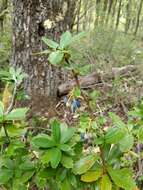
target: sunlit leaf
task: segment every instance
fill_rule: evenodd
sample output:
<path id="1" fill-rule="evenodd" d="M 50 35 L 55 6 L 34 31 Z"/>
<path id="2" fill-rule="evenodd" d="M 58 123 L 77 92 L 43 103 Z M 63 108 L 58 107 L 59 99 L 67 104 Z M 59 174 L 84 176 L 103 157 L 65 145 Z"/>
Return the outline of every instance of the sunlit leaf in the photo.
<path id="1" fill-rule="evenodd" d="M 28 113 L 28 108 L 16 108 L 18 109 L 13 109 L 9 114 L 5 116 L 5 120 L 12 120 L 10 121 L 17 120 L 24 120 L 26 117 L 27 111 Z"/>
<path id="2" fill-rule="evenodd" d="M 73 159 L 71 157 L 64 155 L 62 157 L 61 163 L 65 168 L 70 169 L 68 168 L 73 168 Z"/>
<path id="3" fill-rule="evenodd" d="M 54 49 L 55 49 L 60 45 L 54 41 L 49 39 L 45 37 L 42 37 L 42 41 L 51 48 Z"/>
<path id="4" fill-rule="evenodd" d="M 102 190 L 112 190 L 112 183 L 108 175 L 103 175 L 101 179 L 100 188 Z"/>
<path id="5" fill-rule="evenodd" d="M 64 57 L 64 53 L 62 51 L 58 50 L 54 52 L 53 52 L 49 55 L 48 59 L 51 64 L 56 65 L 60 64 Z"/>
<path id="6" fill-rule="evenodd" d="M 72 36 L 70 32 L 69 31 L 65 31 L 67 32 L 63 33 L 60 39 L 60 48 L 62 48 L 62 49 L 67 47 L 71 44 L 72 40 Z"/>
<path id="7" fill-rule="evenodd" d="M 81 177 L 81 181 L 86 182 L 92 182 L 96 181 L 102 176 L 102 172 L 103 172 L 101 168 L 98 169 L 94 171 L 89 171 L 82 175 Z"/>
<path id="8" fill-rule="evenodd" d="M 120 150 L 123 152 L 129 151 L 133 146 L 134 144 L 134 136 L 133 138 L 132 134 L 128 134 L 128 132 L 125 137 L 120 140 L 119 145 Z"/>
<path id="9" fill-rule="evenodd" d="M 96 161 L 97 161 L 98 157 L 97 155 L 89 155 L 87 156 L 86 156 L 75 162 L 73 169 L 73 172 L 76 174 L 82 174 L 86 172 L 93 166 Z"/>
<path id="10" fill-rule="evenodd" d="M 125 169 L 116 169 L 108 168 L 108 173 L 109 171 L 110 176 L 115 184 L 121 188 L 122 188 L 126 190 L 131 190 L 136 187 L 136 185 L 132 177 L 132 174 L 129 169 L 123 168 Z"/>

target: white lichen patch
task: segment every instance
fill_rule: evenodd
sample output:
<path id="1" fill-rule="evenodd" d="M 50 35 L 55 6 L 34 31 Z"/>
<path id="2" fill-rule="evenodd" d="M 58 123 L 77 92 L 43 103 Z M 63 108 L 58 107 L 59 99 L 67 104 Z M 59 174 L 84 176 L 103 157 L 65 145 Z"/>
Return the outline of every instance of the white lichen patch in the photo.
<path id="1" fill-rule="evenodd" d="M 55 27 L 55 22 L 49 19 L 48 19 L 44 21 L 44 25 L 45 29 L 51 29 L 54 25 Z"/>

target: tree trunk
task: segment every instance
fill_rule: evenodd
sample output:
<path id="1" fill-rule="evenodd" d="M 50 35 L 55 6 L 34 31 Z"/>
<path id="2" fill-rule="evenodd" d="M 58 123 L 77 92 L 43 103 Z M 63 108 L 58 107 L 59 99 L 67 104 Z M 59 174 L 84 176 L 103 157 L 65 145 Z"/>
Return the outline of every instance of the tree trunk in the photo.
<path id="1" fill-rule="evenodd" d="M 34 53 L 40 52 L 43 50 L 44 46 L 41 39 L 44 36 L 58 41 L 60 34 L 67 30 L 71 30 L 74 23 L 73 17 L 76 4 L 76 0 L 23 0 L 13 0 L 13 12 L 14 16 L 13 23 L 13 50 L 12 65 L 15 67 L 21 67 L 24 72 L 28 74 L 28 78 L 24 81 L 24 88 L 26 92 L 32 97 L 32 99 L 36 98 L 35 103 L 39 104 L 41 102 L 45 103 L 45 100 L 48 100 L 47 97 L 53 99 L 57 97 L 57 88 L 63 79 L 62 74 L 60 70 L 52 66 L 47 64 L 47 56 L 43 56 L 35 55 Z M 44 28 L 44 20 L 49 20 L 53 24 L 47 29 Z"/>
<path id="2" fill-rule="evenodd" d="M 112 8 L 113 2 L 113 0 L 109 0 L 109 4 L 108 11 L 106 19 L 106 24 L 108 24 L 109 19 Z"/>
<path id="3" fill-rule="evenodd" d="M 117 16 L 116 24 L 116 28 L 117 30 L 119 25 L 120 19 L 121 10 L 122 4 L 122 0 L 119 0 L 119 4 Z"/>
<path id="4" fill-rule="evenodd" d="M 138 8 L 137 19 L 135 29 L 134 35 L 136 35 L 137 34 L 140 23 L 140 17 L 142 9 L 143 4 L 143 0 L 140 0 L 139 9 Z"/>
<path id="5" fill-rule="evenodd" d="M 3 0 L 1 1 L 0 2 L 0 32 L 3 32 L 4 24 L 4 19 L 7 12 L 8 4 L 8 0 Z"/>
<path id="6" fill-rule="evenodd" d="M 131 12 L 132 0 L 129 0 L 126 6 L 126 18 L 125 31 L 126 35 L 127 34 L 130 27 L 131 19 Z"/>

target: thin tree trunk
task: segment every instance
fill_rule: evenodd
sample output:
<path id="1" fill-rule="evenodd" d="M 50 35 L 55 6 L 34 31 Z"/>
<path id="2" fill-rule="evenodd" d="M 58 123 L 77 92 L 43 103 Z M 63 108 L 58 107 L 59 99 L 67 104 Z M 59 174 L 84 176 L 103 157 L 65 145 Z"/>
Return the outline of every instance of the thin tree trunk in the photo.
<path id="1" fill-rule="evenodd" d="M 115 0 L 113 7 L 112 14 L 112 18 L 110 24 L 110 26 L 111 24 L 113 28 L 114 26 L 115 20 L 116 8 L 117 4 L 117 0 Z"/>
<path id="2" fill-rule="evenodd" d="M 99 26 L 99 22 L 100 12 L 101 0 L 96 0 L 96 17 L 94 25 L 95 28 L 98 24 Z"/>
<path id="3" fill-rule="evenodd" d="M 117 16 L 116 25 L 116 29 L 118 29 L 120 18 L 121 10 L 122 4 L 122 0 L 119 0 L 119 4 Z"/>
<path id="4" fill-rule="evenodd" d="M 139 8 L 138 11 L 136 25 L 134 35 L 136 35 L 137 34 L 140 22 L 140 17 L 142 9 L 143 1 L 143 0 L 140 0 Z"/>
<path id="5" fill-rule="evenodd" d="M 3 0 L 1 1 L 0 2 L 0 32 L 3 32 L 4 24 L 4 19 L 7 12 L 6 9 L 7 11 L 8 5 L 8 0 Z"/>
<path id="6" fill-rule="evenodd" d="M 106 24 L 108 24 L 109 18 L 111 13 L 113 2 L 113 0 L 109 0 L 109 4 L 108 11 L 106 19 Z"/>
<path id="7" fill-rule="evenodd" d="M 132 7 L 131 3 L 132 5 L 132 0 L 129 0 L 126 7 L 126 18 L 125 31 L 126 35 L 127 34 L 130 27 L 131 19 L 131 5 Z"/>
<path id="8" fill-rule="evenodd" d="M 83 0 L 79 0 L 78 6 L 77 17 L 77 34 L 79 32 L 80 22 L 80 15 L 81 5 L 81 1 Z"/>
<path id="9" fill-rule="evenodd" d="M 57 88 L 59 84 L 63 81 L 63 76 L 60 70 L 52 66 L 47 64 L 47 56 L 42 56 L 36 55 L 33 53 L 41 52 L 44 48 L 41 38 L 44 36 L 58 41 L 60 34 L 67 30 L 71 30 L 74 22 L 73 17 L 76 1 L 70 0 L 46 0 L 48 1 L 42 0 L 13 0 L 13 12 L 14 16 L 13 23 L 13 50 L 12 65 L 16 67 L 21 67 L 24 72 L 28 74 L 28 78 L 24 81 L 24 88 L 26 92 L 32 97 L 34 104 L 38 104 L 37 108 L 41 103 L 41 108 L 49 99 L 47 98 L 53 99 L 57 97 Z M 48 20 L 53 24 L 47 29 L 44 28 L 44 20 Z"/>

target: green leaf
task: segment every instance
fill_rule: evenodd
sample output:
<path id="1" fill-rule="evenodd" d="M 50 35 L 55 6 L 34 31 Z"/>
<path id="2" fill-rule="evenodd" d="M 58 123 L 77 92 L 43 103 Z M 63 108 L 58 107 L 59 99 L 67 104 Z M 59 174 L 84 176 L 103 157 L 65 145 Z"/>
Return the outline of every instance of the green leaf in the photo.
<path id="1" fill-rule="evenodd" d="M 87 156 L 82 158 L 76 162 L 75 163 L 73 168 L 73 172 L 76 174 L 80 174 L 79 175 L 84 173 L 88 171 L 94 164 L 97 160 L 98 158 L 98 156 L 94 155 L 89 155 Z"/>
<path id="2" fill-rule="evenodd" d="M 111 118 L 114 125 L 120 128 L 126 128 L 127 126 L 121 119 L 119 116 L 114 113 L 110 112 L 109 115 Z"/>
<path id="3" fill-rule="evenodd" d="M 57 65 L 61 63 L 64 57 L 64 53 L 62 51 L 58 50 L 56 51 L 51 53 L 48 58 L 49 62 L 54 65 Z"/>
<path id="4" fill-rule="evenodd" d="M 69 179 L 65 179 L 61 184 L 61 190 L 71 190 L 71 185 L 69 181 L 67 180 Z"/>
<path id="5" fill-rule="evenodd" d="M 58 143 L 60 142 L 61 134 L 60 123 L 56 120 L 55 120 L 51 122 L 52 130 L 52 135 L 55 142 Z"/>
<path id="6" fill-rule="evenodd" d="M 55 146 L 55 141 L 54 143 L 53 139 L 51 139 L 48 135 L 44 134 L 40 134 L 38 135 L 32 139 L 32 143 L 33 145 L 38 147 L 39 148 L 50 148 Z"/>
<path id="7" fill-rule="evenodd" d="M 0 185 L 4 184 L 8 184 L 7 183 L 10 179 L 10 177 L 11 179 L 13 175 L 13 171 L 8 169 L 0 169 Z"/>
<path id="8" fill-rule="evenodd" d="M 107 132 L 105 136 L 105 142 L 111 144 L 116 144 L 117 143 L 126 135 L 125 130 L 117 127 L 113 127 L 115 128 L 110 128 Z"/>
<path id="9" fill-rule="evenodd" d="M 51 151 L 51 159 L 50 160 L 52 168 L 57 168 L 61 160 L 62 154 L 60 150 L 61 149 L 56 148 L 52 148 Z"/>
<path id="10" fill-rule="evenodd" d="M 131 190 L 136 187 L 136 185 L 132 177 L 132 175 L 129 169 L 123 168 L 125 169 L 116 169 L 108 168 L 108 172 L 110 175 L 114 183 L 121 188 L 125 189 L 126 190 Z"/>
<path id="11" fill-rule="evenodd" d="M 43 164 L 48 164 L 50 162 L 51 158 L 51 149 L 47 150 L 44 154 L 43 156 L 42 154 L 41 160 Z"/>
<path id="12" fill-rule="evenodd" d="M 67 127 L 63 125 L 59 126 L 61 127 L 61 138 L 60 142 L 63 144 L 68 142 L 69 141 L 70 141 L 74 134 L 75 133 L 75 129 L 73 128 L 67 128 Z"/>
<path id="13" fill-rule="evenodd" d="M 17 137 L 21 136 L 26 133 L 27 129 L 26 128 L 22 129 L 24 128 L 19 128 L 15 126 L 8 126 L 7 129 L 8 133 L 10 137 Z"/>
<path id="14" fill-rule="evenodd" d="M 72 40 L 72 36 L 70 32 L 69 31 L 65 31 L 67 32 L 63 33 L 60 39 L 60 48 L 62 49 L 66 48 L 71 44 Z"/>
<path id="15" fill-rule="evenodd" d="M 122 154 L 122 153 L 119 148 L 119 145 L 113 145 L 111 148 L 107 159 L 108 163 L 112 164 L 118 162 L 118 161 L 120 158 Z"/>
<path id="16" fill-rule="evenodd" d="M 19 108 L 12 110 L 9 114 L 5 116 L 5 120 L 13 121 L 14 120 L 24 120 L 26 117 L 26 113 L 28 112 L 28 108 Z"/>
<path id="17" fill-rule="evenodd" d="M 81 90 L 77 87 L 75 87 L 73 93 L 74 98 L 77 98 L 81 96 Z"/>
<path id="18" fill-rule="evenodd" d="M 38 174 L 38 178 L 44 178 L 48 179 L 55 176 L 56 174 L 56 170 L 51 168 L 52 167 L 48 168 L 42 168 L 42 170 L 40 170 Z"/>
<path id="19" fill-rule="evenodd" d="M 0 117 L 4 115 L 4 106 L 2 102 L 0 100 Z"/>
<path id="20" fill-rule="evenodd" d="M 97 181 L 102 175 L 102 171 L 103 172 L 102 168 L 100 168 L 95 171 L 89 171 L 82 175 L 81 177 L 81 181 L 90 183 L 93 182 Z"/>
<path id="21" fill-rule="evenodd" d="M 35 169 L 35 167 L 33 163 L 29 161 L 25 161 L 24 163 L 20 164 L 19 169 L 20 167 L 20 170 L 26 171 L 30 171 Z"/>
<path id="22" fill-rule="evenodd" d="M 63 155 L 62 158 L 61 163 L 65 168 L 70 169 L 68 168 L 73 168 L 73 159 L 71 157 Z"/>
<path id="23" fill-rule="evenodd" d="M 138 135 L 139 141 L 141 143 L 143 143 L 143 127 L 141 125 L 140 127 Z"/>
<path id="24" fill-rule="evenodd" d="M 72 150 L 70 146 L 66 144 L 61 144 L 58 146 L 62 151 L 67 152 L 68 152 Z"/>
<path id="25" fill-rule="evenodd" d="M 45 37 L 42 37 L 42 41 L 51 48 L 54 49 L 55 49 L 60 45 L 54 41 L 49 39 Z"/>
<path id="26" fill-rule="evenodd" d="M 73 37 L 72 38 L 72 43 L 76 42 L 76 41 L 80 40 L 85 37 L 86 37 L 87 33 L 83 31 L 84 32 L 81 32 Z"/>
<path id="27" fill-rule="evenodd" d="M 21 176 L 20 181 L 24 183 L 25 183 L 31 179 L 35 172 L 36 171 L 28 171 L 26 172 Z"/>
<path id="28" fill-rule="evenodd" d="M 110 179 L 108 175 L 104 175 L 101 180 L 100 189 L 103 190 L 112 190 L 112 181 L 111 183 Z"/>
<path id="29" fill-rule="evenodd" d="M 119 143 L 119 147 L 122 152 L 127 152 L 128 151 L 133 147 L 134 143 L 134 136 L 133 138 L 132 134 L 128 134 L 128 133 L 124 136 L 125 137 L 121 139 Z"/>

